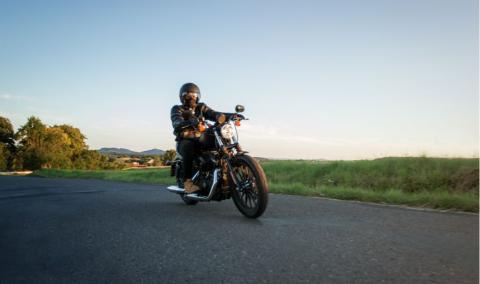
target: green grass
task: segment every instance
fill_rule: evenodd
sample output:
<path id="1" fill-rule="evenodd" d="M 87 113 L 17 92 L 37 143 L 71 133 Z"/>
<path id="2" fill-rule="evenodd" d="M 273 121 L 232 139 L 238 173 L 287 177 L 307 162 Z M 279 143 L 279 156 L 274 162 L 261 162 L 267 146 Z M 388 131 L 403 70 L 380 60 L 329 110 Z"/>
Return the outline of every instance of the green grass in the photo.
<path id="1" fill-rule="evenodd" d="M 312 161 L 269 161 L 261 163 L 269 182 L 270 192 L 274 193 L 328 197 L 347 200 L 353 200 L 434 208 L 459 210 L 473 212 L 478 212 L 479 205 L 479 180 L 478 175 L 479 159 L 457 159 L 414 157 L 406 158 L 385 158 L 373 160 L 316 162 Z M 141 170 L 107 171 L 49 170 L 36 171 L 33 175 L 49 177 L 84 178 L 94 178 L 130 182 L 139 182 L 157 184 L 174 184 L 174 179 L 169 176 L 169 169 L 147 169 Z"/>
<path id="2" fill-rule="evenodd" d="M 454 193 L 446 191 L 406 193 L 397 189 L 389 189 L 381 191 L 377 191 L 370 189 L 334 186 L 307 187 L 299 183 L 281 184 L 270 183 L 270 192 L 275 193 L 296 195 L 315 196 L 325 197 L 346 200 L 354 200 L 368 202 L 403 205 L 418 207 L 424 207 L 440 209 L 450 209 L 471 212 L 478 212 L 479 206 L 478 195 L 471 193 Z"/>
<path id="3" fill-rule="evenodd" d="M 304 161 L 273 161 L 261 163 L 271 183 L 288 184 L 294 182 L 298 182 L 308 187 L 329 186 L 339 186 L 379 190 L 394 188 L 410 193 L 424 191 L 434 191 L 465 192 L 478 193 L 478 179 L 479 159 L 456 159 L 415 157 L 413 158 L 385 158 L 373 160 L 345 161 L 320 162 Z"/>

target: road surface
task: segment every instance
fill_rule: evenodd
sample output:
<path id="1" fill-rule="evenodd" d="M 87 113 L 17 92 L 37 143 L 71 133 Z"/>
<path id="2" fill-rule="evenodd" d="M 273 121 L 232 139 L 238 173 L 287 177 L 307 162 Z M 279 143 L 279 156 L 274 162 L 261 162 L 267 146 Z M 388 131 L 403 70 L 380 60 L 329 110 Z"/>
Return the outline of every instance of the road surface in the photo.
<path id="1" fill-rule="evenodd" d="M 260 219 L 253 220 L 243 217 L 236 209 L 231 200 L 187 206 L 174 194 L 168 192 L 161 186 L 82 179 L 53 179 L 29 177 L 2 177 L 0 179 L 0 283 L 264 283 L 478 283 L 479 275 L 478 215 L 472 214 L 425 211 L 396 207 L 325 199 L 271 194 L 268 208 Z"/>

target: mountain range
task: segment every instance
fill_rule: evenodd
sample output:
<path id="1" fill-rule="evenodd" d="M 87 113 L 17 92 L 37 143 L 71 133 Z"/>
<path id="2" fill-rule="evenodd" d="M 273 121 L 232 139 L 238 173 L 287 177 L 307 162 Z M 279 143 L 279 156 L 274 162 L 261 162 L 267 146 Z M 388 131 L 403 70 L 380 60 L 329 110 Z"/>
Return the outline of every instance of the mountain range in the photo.
<path id="1" fill-rule="evenodd" d="M 101 148 L 97 151 L 103 154 L 118 155 L 128 155 L 135 156 L 133 155 L 141 156 L 158 155 L 162 155 L 166 152 L 165 151 L 158 149 L 152 149 L 140 152 L 133 151 L 125 148 L 107 148 L 103 147 L 105 148 Z"/>

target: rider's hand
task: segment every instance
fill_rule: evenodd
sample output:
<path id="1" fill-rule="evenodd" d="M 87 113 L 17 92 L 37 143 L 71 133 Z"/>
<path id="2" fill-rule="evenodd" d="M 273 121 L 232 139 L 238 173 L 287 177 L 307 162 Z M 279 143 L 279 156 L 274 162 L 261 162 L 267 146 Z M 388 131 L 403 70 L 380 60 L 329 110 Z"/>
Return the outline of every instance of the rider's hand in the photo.
<path id="1" fill-rule="evenodd" d="M 229 118 L 224 114 L 222 113 L 220 114 L 218 114 L 216 118 L 217 123 L 222 124 Z"/>
<path id="2" fill-rule="evenodd" d="M 246 118 L 241 114 L 234 114 L 230 117 L 234 120 L 242 120 Z"/>
<path id="3" fill-rule="evenodd" d="M 188 120 L 190 125 L 194 127 L 197 127 L 199 123 L 199 120 L 197 118 L 193 117 L 194 118 L 191 118 Z"/>
<path id="4" fill-rule="evenodd" d="M 193 117 L 194 117 L 194 113 L 192 111 L 188 110 L 183 112 L 182 111 L 182 116 L 184 120 L 188 120 Z"/>

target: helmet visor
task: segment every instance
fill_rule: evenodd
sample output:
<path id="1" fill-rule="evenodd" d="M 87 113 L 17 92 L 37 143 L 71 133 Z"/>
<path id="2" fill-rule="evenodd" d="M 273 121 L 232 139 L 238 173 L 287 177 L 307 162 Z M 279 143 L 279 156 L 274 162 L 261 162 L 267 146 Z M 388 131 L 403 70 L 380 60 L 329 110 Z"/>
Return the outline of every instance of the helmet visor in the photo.
<path id="1" fill-rule="evenodd" d="M 198 97 L 198 93 L 192 92 L 185 92 L 181 94 L 183 99 L 188 101 L 191 100 L 196 100 Z"/>

